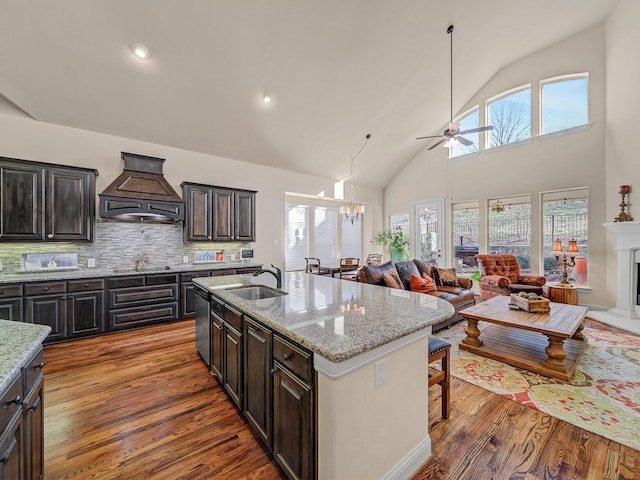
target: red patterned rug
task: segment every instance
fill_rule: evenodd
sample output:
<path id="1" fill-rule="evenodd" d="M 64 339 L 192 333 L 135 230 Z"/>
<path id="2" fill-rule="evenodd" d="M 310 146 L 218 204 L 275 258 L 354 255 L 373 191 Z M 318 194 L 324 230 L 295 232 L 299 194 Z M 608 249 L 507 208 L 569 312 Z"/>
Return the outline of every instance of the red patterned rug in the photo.
<path id="1" fill-rule="evenodd" d="M 457 346 L 466 335 L 464 329 L 466 325 L 464 321 L 435 334 L 452 344 L 452 374 L 461 379 L 587 430 L 640 451 L 640 337 L 630 334 L 611 332 L 587 327 L 582 331 L 589 341 L 579 360 L 575 371 L 569 383 L 534 373 L 464 351 L 459 351 Z M 484 322 L 479 322 L 481 330 Z"/>

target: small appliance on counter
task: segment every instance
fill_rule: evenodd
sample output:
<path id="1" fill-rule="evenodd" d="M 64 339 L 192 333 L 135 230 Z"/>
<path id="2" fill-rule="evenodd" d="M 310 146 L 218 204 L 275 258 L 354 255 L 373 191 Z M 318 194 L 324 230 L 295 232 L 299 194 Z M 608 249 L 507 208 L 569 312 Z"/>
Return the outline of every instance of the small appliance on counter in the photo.
<path id="1" fill-rule="evenodd" d="M 252 263 L 252 261 L 254 257 L 254 253 L 253 249 L 242 249 L 241 252 L 242 264 L 247 264 Z"/>

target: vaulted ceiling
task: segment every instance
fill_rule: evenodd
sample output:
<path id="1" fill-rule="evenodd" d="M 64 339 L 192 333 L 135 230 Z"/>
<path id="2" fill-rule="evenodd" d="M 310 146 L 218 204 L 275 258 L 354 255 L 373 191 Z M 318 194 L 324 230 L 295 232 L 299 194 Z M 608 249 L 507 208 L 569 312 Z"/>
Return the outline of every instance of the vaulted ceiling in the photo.
<path id="1" fill-rule="evenodd" d="M 339 180 L 349 177 L 349 158 L 359 149 L 367 133 L 373 134 L 370 142 L 354 164 L 354 181 L 383 187 L 408 161 L 429 144 L 414 137 L 440 133 L 449 120 L 449 24 L 454 23 L 454 113 L 501 68 L 527 55 L 605 20 L 618 0 L 89 0 L 0 0 L 0 94 L 36 120 L 121 136 Z M 138 42 L 147 46 L 151 54 L 145 61 L 132 56 L 131 46 Z M 266 93 L 274 100 L 267 106 L 261 100 Z"/>

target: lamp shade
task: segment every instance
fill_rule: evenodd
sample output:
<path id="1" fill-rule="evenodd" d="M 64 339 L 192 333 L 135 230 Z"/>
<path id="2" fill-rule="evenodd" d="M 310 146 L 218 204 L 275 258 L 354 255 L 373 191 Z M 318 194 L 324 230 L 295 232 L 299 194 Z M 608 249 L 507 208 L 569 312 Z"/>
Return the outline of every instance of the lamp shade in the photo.
<path id="1" fill-rule="evenodd" d="M 554 243 L 550 253 L 555 256 L 559 256 L 563 255 L 563 251 L 562 246 L 560 239 L 557 239 Z"/>
<path id="2" fill-rule="evenodd" d="M 568 245 L 567 252 L 571 257 L 573 257 L 580 253 L 575 239 L 571 239 L 573 240 L 570 240 Z"/>

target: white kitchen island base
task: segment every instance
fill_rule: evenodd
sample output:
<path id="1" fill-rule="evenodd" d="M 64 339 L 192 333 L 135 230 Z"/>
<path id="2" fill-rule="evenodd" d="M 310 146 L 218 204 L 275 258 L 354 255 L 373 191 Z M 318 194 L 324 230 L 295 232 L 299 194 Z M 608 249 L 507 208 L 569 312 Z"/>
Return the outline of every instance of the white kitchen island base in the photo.
<path id="1" fill-rule="evenodd" d="M 431 442 L 428 431 L 428 335 L 431 329 L 427 328 L 344 362 L 332 363 L 317 355 L 314 360 L 317 373 L 317 440 L 318 480 L 349 479 L 407 479 L 431 456 Z M 386 363 L 386 382 L 376 388 L 376 364 L 380 365 Z"/>

